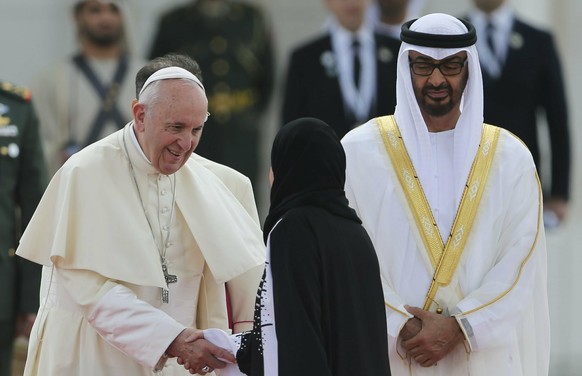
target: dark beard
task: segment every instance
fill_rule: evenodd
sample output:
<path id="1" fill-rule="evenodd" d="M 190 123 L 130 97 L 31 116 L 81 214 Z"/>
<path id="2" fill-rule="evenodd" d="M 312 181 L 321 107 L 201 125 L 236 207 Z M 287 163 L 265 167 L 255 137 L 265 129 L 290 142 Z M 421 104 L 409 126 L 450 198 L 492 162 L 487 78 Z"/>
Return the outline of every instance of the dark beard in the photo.
<path id="1" fill-rule="evenodd" d="M 81 32 L 87 40 L 93 44 L 102 47 L 110 47 L 118 44 L 122 40 L 123 32 L 119 30 L 115 32 L 108 32 L 104 33 L 95 32 L 86 29 Z"/>
<path id="2" fill-rule="evenodd" d="M 440 117 L 445 115 L 449 113 L 453 109 L 455 105 L 454 101 L 452 97 L 452 92 L 451 88 L 447 85 L 441 85 L 438 87 L 429 86 L 422 88 L 422 108 L 426 111 L 428 115 L 435 117 Z M 434 104 L 429 104 L 426 99 L 428 95 L 428 90 L 447 90 L 448 95 L 447 102 L 438 103 Z"/>

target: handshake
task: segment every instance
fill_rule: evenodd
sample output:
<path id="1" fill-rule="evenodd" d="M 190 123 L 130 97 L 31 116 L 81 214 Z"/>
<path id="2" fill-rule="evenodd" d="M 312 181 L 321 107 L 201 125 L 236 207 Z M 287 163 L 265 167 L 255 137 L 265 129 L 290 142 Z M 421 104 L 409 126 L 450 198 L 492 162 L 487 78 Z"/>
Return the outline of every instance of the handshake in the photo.
<path id="1" fill-rule="evenodd" d="M 240 372 L 236 363 L 236 352 L 240 346 L 239 335 L 235 335 L 231 336 L 219 329 L 215 329 L 199 330 L 191 328 L 186 328 L 177 336 L 167 349 L 157 366 L 155 372 L 161 370 L 167 358 L 177 358 L 177 362 L 192 374 L 196 374 L 205 375 L 216 370 L 218 375 L 223 376 L 245 375 Z"/>

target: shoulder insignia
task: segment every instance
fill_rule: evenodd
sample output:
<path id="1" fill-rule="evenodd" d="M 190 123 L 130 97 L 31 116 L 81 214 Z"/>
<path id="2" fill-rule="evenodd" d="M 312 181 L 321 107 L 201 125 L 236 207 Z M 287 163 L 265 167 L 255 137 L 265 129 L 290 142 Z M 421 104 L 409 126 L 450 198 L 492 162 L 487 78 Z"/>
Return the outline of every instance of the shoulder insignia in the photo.
<path id="1" fill-rule="evenodd" d="M 28 103 L 31 99 L 31 92 L 28 88 L 14 85 L 14 84 L 7 82 L 0 82 L 0 92 L 6 95 L 20 99 Z"/>

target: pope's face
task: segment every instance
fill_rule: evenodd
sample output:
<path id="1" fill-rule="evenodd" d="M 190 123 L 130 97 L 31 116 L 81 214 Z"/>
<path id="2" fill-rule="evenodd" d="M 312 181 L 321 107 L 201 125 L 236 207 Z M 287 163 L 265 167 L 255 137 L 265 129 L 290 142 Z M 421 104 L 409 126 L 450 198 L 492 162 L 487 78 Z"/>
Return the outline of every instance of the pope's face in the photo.
<path id="1" fill-rule="evenodd" d="M 157 97 L 146 104 L 135 101 L 133 107 L 136 135 L 143 151 L 148 159 L 159 172 L 166 175 L 172 174 L 179 170 L 187 161 L 198 144 L 207 115 L 208 103 L 204 92 L 196 83 L 179 80 L 171 79 L 159 81 Z"/>

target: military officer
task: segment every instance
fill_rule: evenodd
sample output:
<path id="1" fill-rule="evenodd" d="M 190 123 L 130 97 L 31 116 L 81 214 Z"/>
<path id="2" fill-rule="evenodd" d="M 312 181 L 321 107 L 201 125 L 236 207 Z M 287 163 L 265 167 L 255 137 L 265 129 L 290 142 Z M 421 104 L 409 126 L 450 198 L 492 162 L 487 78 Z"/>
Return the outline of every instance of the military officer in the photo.
<path id="1" fill-rule="evenodd" d="M 257 182 L 260 156 L 261 118 L 265 113 L 274 80 L 274 66 L 271 35 L 261 8 L 243 1 L 225 0 L 196 0 L 171 10 L 161 17 L 149 58 L 159 57 L 171 52 L 183 53 L 195 59 L 200 65 L 208 98 L 210 116 L 204 128 L 204 134 L 201 142 L 196 149 L 196 153 L 237 170 L 250 178 L 254 186 Z"/>
<path id="2" fill-rule="evenodd" d="M 15 256 L 19 236 L 31 217 L 44 191 L 47 177 L 45 163 L 39 135 L 38 123 L 32 104 L 29 90 L 0 81 L 0 285 L 2 290 L 0 294 L 0 376 L 9 376 L 11 372 L 11 363 L 14 339 L 21 335 L 28 336 L 38 308 L 40 276 L 40 267 L 28 261 Z"/>

